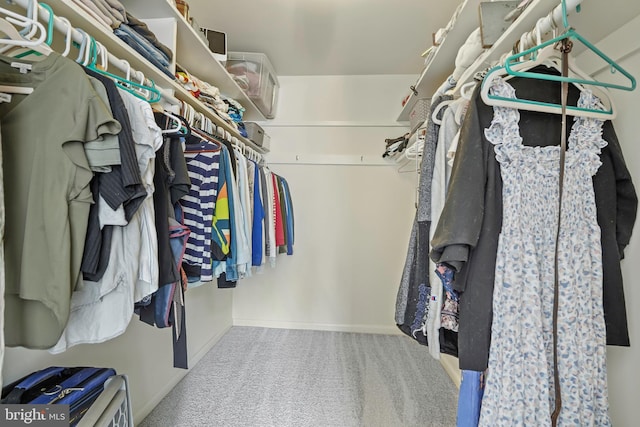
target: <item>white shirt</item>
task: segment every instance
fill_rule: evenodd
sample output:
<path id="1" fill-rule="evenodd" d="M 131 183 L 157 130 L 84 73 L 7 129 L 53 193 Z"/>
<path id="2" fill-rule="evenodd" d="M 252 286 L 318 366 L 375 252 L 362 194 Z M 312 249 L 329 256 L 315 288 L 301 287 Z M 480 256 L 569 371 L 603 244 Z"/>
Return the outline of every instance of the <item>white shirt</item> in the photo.
<path id="1" fill-rule="evenodd" d="M 240 278 L 251 276 L 250 264 L 251 266 L 251 246 L 250 235 L 251 231 L 250 220 L 250 211 L 248 199 L 249 189 L 248 191 L 247 161 L 245 157 L 236 150 L 235 152 L 237 167 L 237 175 L 233 193 L 234 199 L 234 209 L 236 220 L 235 222 L 238 239 L 237 240 L 237 265 Z"/>

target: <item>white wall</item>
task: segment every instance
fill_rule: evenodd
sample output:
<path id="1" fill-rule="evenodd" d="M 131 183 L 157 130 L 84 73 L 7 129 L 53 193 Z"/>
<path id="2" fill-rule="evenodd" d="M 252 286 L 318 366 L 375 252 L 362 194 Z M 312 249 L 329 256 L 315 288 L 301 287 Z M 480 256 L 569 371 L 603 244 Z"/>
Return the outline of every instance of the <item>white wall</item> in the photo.
<path id="1" fill-rule="evenodd" d="M 637 364 L 640 359 L 640 314 L 638 310 L 640 306 L 640 290 L 637 285 L 640 274 L 640 221 L 636 220 L 634 231 L 630 244 L 625 253 L 625 259 L 622 263 L 631 348 L 609 347 L 607 360 L 611 411 L 613 426 L 638 426 L 638 399 L 640 395 L 640 371 Z M 638 138 L 640 131 L 640 123 L 637 116 L 640 103 L 640 93 L 637 89 L 633 92 L 616 91 L 613 96 L 620 111 L 614 123 L 628 167 L 631 172 L 637 193 L 640 191 L 640 146 Z M 640 53 L 635 53 L 620 64 L 640 79 Z"/>
<path id="2" fill-rule="evenodd" d="M 234 291 L 233 324 L 369 332 L 398 333 L 394 321 L 395 298 L 405 257 L 414 209 L 415 174 L 398 174 L 395 166 L 363 166 L 275 164 L 271 169 L 287 178 L 292 191 L 296 224 L 296 240 L 293 257 L 279 256 L 276 269 L 243 281 Z M 384 149 L 384 139 L 399 136 L 406 131 L 406 127 L 399 127 L 395 120 L 400 109 L 400 99 L 416 76 L 313 76 L 309 77 L 281 77 L 280 101 L 276 120 L 263 125 L 272 138 L 271 158 L 280 158 L 282 154 L 300 154 L 309 159 L 323 160 L 323 155 L 362 156 L 379 159 Z"/>
<path id="3" fill-rule="evenodd" d="M 625 258 L 622 262 L 622 267 L 631 347 L 608 347 L 607 360 L 610 412 L 614 426 L 630 427 L 638 425 L 638 396 L 640 396 L 640 372 L 637 368 L 637 362 L 640 358 L 640 316 L 637 309 L 640 305 L 640 291 L 636 285 L 637 279 L 640 274 L 640 265 L 637 261 L 640 257 L 640 226 L 637 219 L 631 241 L 625 252 Z M 640 192 L 640 146 L 637 141 L 640 130 L 640 123 L 637 118 L 637 110 L 640 103 L 640 90 L 629 92 L 612 89 L 611 94 L 618 113 L 614 121 L 614 126 L 622 148 L 626 162 L 636 188 L 636 192 Z M 640 78 L 640 50 L 635 42 L 640 36 L 640 14 L 596 45 L 636 78 Z M 604 61 L 587 52 L 578 57 L 578 63 L 583 71 L 595 76 L 597 80 L 627 84 L 619 73 L 611 74 L 608 67 Z"/>
<path id="4" fill-rule="evenodd" d="M 608 347 L 607 364 L 611 414 L 613 425 L 624 427 L 638 426 L 638 396 L 640 396 L 640 371 L 637 364 L 640 359 L 640 290 L 636 284 L 640 275 L 640 219 L 637 219 L 630 244 L 625 252 L 625 259 L 622 264 L 631 347 L 627 348 L 617 347 Z M 612 95 L 619 114 L 614 121 L 614 125 L 637 192 L 640 192 L 640 145 L 638 139 L 640 132 L 640 123 L 638 119 L 638 107 L 640 103 L 640 92 L 637 88 L 634 92 L 612 91 Z M 635 42 L 640 36 L 640 15 L 598 44 L 598 47 L 614 59 L 618 60 L 619 64 L 637 78 L 640 78 L 640 50 Z M 581 57 L 585 70 L 590 72 L 601 67 L 603 61 L 592 57 Z M 622 84 L 619 74 L 612 76 L 606 66 L 603 71 L 595 75 L 597 79 L 607 81 L 615 80 Z"/>
<path id="5" fill-rule="evenodd" d="M 140 422 L 187 372 L 186 370 L 173 368 L 172 343 L 171 329 L 156 329 L 140 322 L 135 316 L 125 334 L 106 343 L 77 346 L 64 353 L 54 356 L 45 351 L 29 350 L 22 348 L 6 348 L 3 375 L 5 384 L 17 379 L 33 371 L 49 366 L 87 366 L 114 367 L 119 374 L 125 374 L 129 377 L 133 410 L 136 423 Z M 231 306 L 232 294 L 230 290 L 220 289 L 209 285 L 190 290 L 186 293 L 187 325 L 187 339 L 190 368 L 196 363 L 231 326 Z"/>

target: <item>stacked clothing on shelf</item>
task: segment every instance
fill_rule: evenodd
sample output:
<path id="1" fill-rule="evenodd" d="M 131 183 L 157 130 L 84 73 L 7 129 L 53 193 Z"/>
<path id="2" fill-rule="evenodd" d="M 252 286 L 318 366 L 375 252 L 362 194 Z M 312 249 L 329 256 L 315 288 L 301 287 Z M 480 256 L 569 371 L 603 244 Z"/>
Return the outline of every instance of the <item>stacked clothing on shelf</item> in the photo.
<path id="1" fill-rule="evenodd" d="M 187 70 L 179 70 L 176 74 L 178 82 L 195 97 L 206 105 L 217 115 L 237 130 L 239 130 L 239 124 L 242 120 L 242 116 L 245 110 L 241 104 L 230 98 L 223 97 L 218 88 L 192 75 Z"/>
<path id="2" fill-rule="evenodd" d="M 175 81 L 176 78 L 171 68 L 171 63 L 173 56 L 172 51 L 158 40 L 153 32 L 148 28 L 146 24 L 133 16 L 129 13 L 126 13 L 126 21 L 122 22 L 117 28 L 114 28 L 114 34 L 165 74 Z"/>
<path id="3" fill-rule="evenodd" d="M 110 29 L 116 29 L 123 23 L 127 23 L 127 14 L 123 5 L 117 0 L 71 0 L 84 11 L 94 18 L 97 22 Z"/>

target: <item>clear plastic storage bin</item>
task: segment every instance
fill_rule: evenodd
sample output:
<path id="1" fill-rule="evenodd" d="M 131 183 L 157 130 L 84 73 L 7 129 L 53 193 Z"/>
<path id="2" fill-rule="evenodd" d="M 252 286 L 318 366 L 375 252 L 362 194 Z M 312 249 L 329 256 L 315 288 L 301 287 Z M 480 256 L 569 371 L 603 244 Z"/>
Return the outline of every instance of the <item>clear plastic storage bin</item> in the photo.
<path id="1" fill-rule="evenodd" d="M 232 52 L 228 52 L 226 66 L 227 70 L 238 84 L 252 100 L 266 118 L 274 119 L 277 105 L 279 85 L 276 75 L 266 55 L 262 53 Z"/>

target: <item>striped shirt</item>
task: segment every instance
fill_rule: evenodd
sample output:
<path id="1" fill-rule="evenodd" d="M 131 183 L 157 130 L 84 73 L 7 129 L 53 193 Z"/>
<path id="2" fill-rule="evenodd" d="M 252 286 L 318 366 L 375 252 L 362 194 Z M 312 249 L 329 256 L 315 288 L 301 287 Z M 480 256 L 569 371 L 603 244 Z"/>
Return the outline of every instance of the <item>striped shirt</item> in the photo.
<path id="1" fill-rule="evenodd" d="M 207 142 L 211 151 L 198 151 L 190 152 L 188 146 L 185 152 L 185 158 L 187 162 L 188 173 L 192 184 L 188 195 L 184 196 L 181 202 L 184 213 L 184 224 L 191 230 L 182 263 L 192 266 L 200 266 L 200 282 L 209 282 L 213 280 L 212 261 L 212 244 L 213 222 L 216 200 L 218 192 L 218 182 L 220 166 L 220 149 L 212 143 Z"/>

